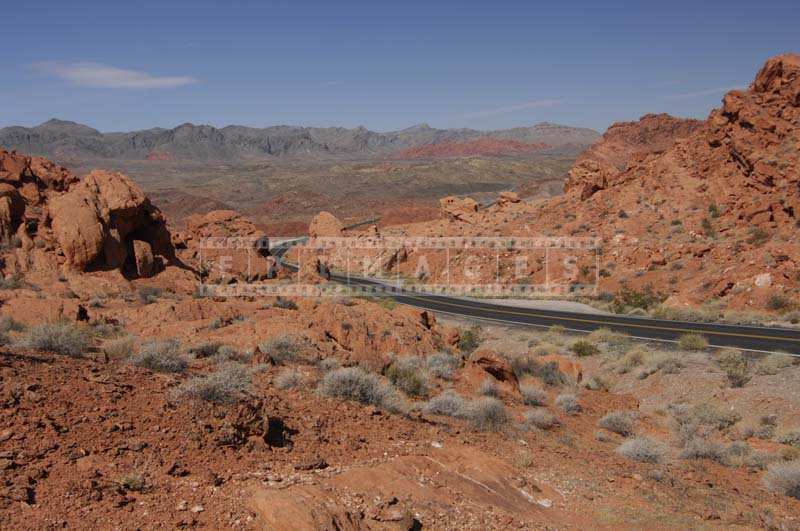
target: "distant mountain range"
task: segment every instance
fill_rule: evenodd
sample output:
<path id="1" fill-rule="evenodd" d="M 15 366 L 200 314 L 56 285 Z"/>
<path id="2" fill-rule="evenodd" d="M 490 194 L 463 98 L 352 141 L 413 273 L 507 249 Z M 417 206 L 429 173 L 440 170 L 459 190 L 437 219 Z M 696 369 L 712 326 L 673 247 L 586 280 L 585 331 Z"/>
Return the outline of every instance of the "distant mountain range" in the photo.
<path id="1" fill-rule="evenodd" d="M 485 139 L 547 145 L 553 148 L 584 148 L 600 137 L 599 132 L 586 128 L 576 128 L 545 122 L 526 127 L 489 131 L 466 129 L 438 129 L 422 124 L 398 131 L 381 133 L 358 127 L 353 129 L 334 127 L 326 128 L 287 126 L 256 128 L 233 125 L 222 128 L 186 123 L 171 129 L 156 128 L 138 131 L 102 133 L 88 126 L 68 121 L 53 119 L 34 127 L 13 126 L 0 129 L 0 147 L 60 159 L 172 160 L 229 161 L 276 157 L 364 159 L 379 158 L 422 146 Z"/>

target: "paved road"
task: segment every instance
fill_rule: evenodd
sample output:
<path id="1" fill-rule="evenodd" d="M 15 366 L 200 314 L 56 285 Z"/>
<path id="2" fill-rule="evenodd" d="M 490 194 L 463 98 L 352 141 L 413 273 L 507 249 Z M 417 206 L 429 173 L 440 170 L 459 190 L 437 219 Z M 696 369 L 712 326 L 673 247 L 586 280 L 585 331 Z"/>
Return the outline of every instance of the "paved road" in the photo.
<path id="1" fill-rule="evenodd" d="M 401 303 L 438 312 L 513 324 L 543 327 L 560 325 L 568 329 L 587 332 L 602 328 L 608 328 L 637 338 L 667 341 L 676 341 L 681 335 L 692 332 L 701 334 L 714 346 L 728 346 L 757 351 L 783 351 L 800 356 L 800 330 L 781 328 L 673 321 L 617 315 L 600 315 L 551 310 L 517 308 L 467 299 L 421 293 L 395 288 L 376 280 L 332 274 L 330 279 L 337 282 L 381 290 L 389 290 L 388 296 Z M 281 257 L 292 243 L 300 243 L 305 239 L 298 239 L 285 246 L 273 251 L 285 267 L 296 271 L 297 265 L 282 261 Z"/>

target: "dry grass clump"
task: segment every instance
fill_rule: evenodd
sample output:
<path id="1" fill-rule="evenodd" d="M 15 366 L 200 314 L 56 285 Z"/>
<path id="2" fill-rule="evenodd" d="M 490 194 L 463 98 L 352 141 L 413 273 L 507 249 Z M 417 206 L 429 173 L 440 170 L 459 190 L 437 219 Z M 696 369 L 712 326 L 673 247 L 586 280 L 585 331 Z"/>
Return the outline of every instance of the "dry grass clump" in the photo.
<path id="1" fill-rule="evenodd" d="M 467 411 L 468 401 L 453 390 L 447 390 L 441 394 L 432 398 L 425 404 L 424 409 L 427 413 L 432 414 L 454 417 L 463 417 Z"/>
<path id="2" fill-rule="evenodd" d="M 222 343 L 218 342 L 206 342 L 189 348 L 189 353 L 193 355 L 199 359 L 205 358 L 209 358 L 215 356 L 222 345 Z"/>
<path id="3" fill-rule="evenodd" d="M 303 382 L 303 374 L 299 371 L 295 369 L 284 369 L 275 379 L 275 385 L 278 389 L 287 390 L 298 387 Z"/>
<path id="4" fill-rule="evenodd" d="M 70 322 L 64 321 L 58 321 L 51 323 L 42 323 L 34 326 L 27 330 L 20 343 L 25 348 L 38 351 L 47 352 L 75 357 L 80 357 L 89 346 L 90 341 L 87 333 Z"/>
<path id="5" fill-rule="evenodd" d="M 796 462 L 774 464 L 769 466 L 768 472 L 764 476 L 763 481 L 765 485 L 769 490 L 798 499 L 800 499 L 800 462 Z"/>
<path id="6" fill-rule="evenodd" d="M 497 397 L 501 394 L 499 388 L 494 380 L 488 377 L 483 380 L 479 389 L 479 393 L 484 396 L 493 397 Z"/>
<path id="7" fill-rule="evenodd" d="M 407 357 L 403 358 L 397 358 L 387 369 L 385 374 L 390 382 L 409 396 L 422 397 L 428 393 L 428 384 L 427 379 L 421 367 L 423 362 L 418 358 L 414 357 Z"/>
<path id="8" fill-rule="evenodd" d="M 509 422 L 509 415 L 503 403 L 495 397 L 484 397 L 472 401 L 468 406 L 466 412 L 467 417 L 476 429 L 483 431 L 499 431 Z"/>
<path id="9" fill-rule="evenodd" d="M 138 297 L 141 302 L 146 305 L 151 304 L 157 301 L 159 297 L 161 297 L 163 290 L 159 288 L 150 286 L 143 286 L 138 289 Z"/>
<path id="10" fill-rule="evenodd" d="M 555 400 L 555 405 L 562 409 L 566 413 L 570 415 L 575 415 L 581 412 L 582 408 L 578 401 L 577 395 L 572 394 L 562 394 L 557 396 Z"/>
<path id="11" fill-rule="evenodd" d="M 616 450 L 619 454 L 627 458 L 638 461 L 648 463 L 657 463 L 661 462 L 666 454 L 667 450 L 666 446 L 661 442 L 645 437 L 636 437 L 623 442 Z"/>
<path id="12" fill-rule="evenodd" d="M 777 352 L 766 356 L 758 362 L 755 368 L 755 372 L 760 375 L 775 375 L 779 373 L 783 370 L 793 366 L 800 362 L 800 359 L 787 353 Z"/>
<path id="13" fill-rule="evenodd" d="M 134 355 L 136 351 L 136 341 L 134 337 L 130 335 L 110 340 L 103 344 L 102 350 L 107 359 L 112 360 L 126 359 Z"/>
<path id="14" fill-rule="evenodd" d="M 258 345 L 259 350 L 267 356 L 274 364 L 279 365 L 298 360 L 303 346 L 296 338 L 288 335 L 280 335 Z"/>
<path id="15" fill-rule="evenodd" d="M 556 354 L 560 352 L 561 348 L 557 345 L 551 342 L 546 341 L 542 341 L 537 344 L 533 349 L 532 353 L 536 356 L 545 356 L 551 354 Z"/>
<path id="16" fill-rule="evenodd" d="M 351 367 L 332 370 L 325 375 L 319 385 L 318 390 L 321 394 L 333 398 L 352 400 L 367 405 L 371 405 L 385 409 L 392 412 L 400 412 L 404 407 L 402 400 L 390 383 L 383 381 L 376 375 L 358 367 Z"/>
<path id="17" fill-rule="evenodd" d="M 327 372 L 341 367 L 341 364 L 339 360 L 335 358 L 324 358 L 319 361 L 317 365 L 322 371 Z"/>
<path id="18" fill-rule="evenodd" d="M 680 349 L 688 351 L 701 351 L 708 348 L 708 342 L 702 335 L 694 333 L 689 333 L 679 336 L 678 345 Z"/>
<path id="19" fill-rule="evenodd" d="M 626 437 L 632 435 L 634 426 L 639 413 L 632 411 L 613 411 L 602 417 L 598 422 L 599 427 Z"/>
<path id="20" fill-rule="evenodd" d="M 795 429 L 788 431 L 781 434 L 775 438 L 776 442 L 793 446 L 800 448 L 800 429 Z"/>
<path id="21" fill-rule="evenodd" d="M 235 402 L 238 396 L 248 388 L 251 382 L 250 373 L 244 366 L 236 363 L 231 363 L 222 367 L 215 372 L 207 375 L 194 377 L 183 383 L 177 390 L 177 397 L 196 399 L 219 404 L 227 404 Z"/>
<path id="22" fill-rule="evenodd" d="M 428 373 L 437 378 L 448 380 L 452 379 L 456 371 L 460 366 L 461 362 L 459 358 L 446 352 L 440 352 L 429 356 L 428 356 L 425 362 Z"/>
<path id="23" fill-rule="evenodd" d="M 16 321 L 10 316 L 6 315 L 0 318 L 0 332 L 5 333 L 12 332 L 21 332 L 25 330 L 25 326 L 23 324 Z"/>
<path id="24" fill-rule="evenodd" d="M 131 358 L 131 363 L 139 367 L 142 367 L 156 372 L 175 373 L 184 372 L 189 365 L 182 353 L 180 343 L 176 340 L 167 340 L 165 341 L 150 341 L 141 346 L 139 352 Z"/>
<path id="25" fill-rule="evenodd" d="M 724 463 L 726 455 L 725 448 L 721 443 L 702 437 L 692 437 L 685 445 L 680 455 L 682 459 L 709 459 L 717 462 Z"/>
<path id="26" fill-rule="evenodd" d="M 645 355 L 645 367 L 636 375 L 640 379 L 644 379 L 660 371 L 665 374 L 677 374 L 685 365 L 681 356 L 673 352 L 655 351 L 651 351 Z"/>
<path id="27" fill-rule="evenodd" d="M 534 428 L 545 430 L 551 429 L 559 424 L 558 419 L 545 409 L 535 409 L 525 413 L 522 427 L 525 431 L 529 431 Z"/>
<path id="28" fill-rule="evenodd" d="M 618 355 L 627 352 L 633 345 L 633 341 L 628 337 L 623 334 L 615 332 L 607 328 L 600 328 L 588 334 L 587 340 L 596 344 L 601 344 L 605 346 L 607 351 Z"/>
<path id="29" fill-rule="evenodd" d="M 628 351 L 622 356 L 617 364 L 617 372 L 620 374 L 624 374 L 628 373 L 637 367 L 643 365 L 648 356 L 648 351 L 643 348 L 644 347 L 637 346 Z"/>
<path id="30" fill-rule="evenodd" d="M 542 406 L 546 405 L 548 397 L 546 391 L 531 385 L 523 385 L 519 387 L 522 397 L 524 405 L 535 406 Z"/>
<path id="31" fill-rule="evenodd" d="M 593 356 L 601 354 L 601 350 L 594 344 L 588 341 L 584 340 L 579 340 L 570 345 L 570 350 L 578 357 L 586 357 Z"/>

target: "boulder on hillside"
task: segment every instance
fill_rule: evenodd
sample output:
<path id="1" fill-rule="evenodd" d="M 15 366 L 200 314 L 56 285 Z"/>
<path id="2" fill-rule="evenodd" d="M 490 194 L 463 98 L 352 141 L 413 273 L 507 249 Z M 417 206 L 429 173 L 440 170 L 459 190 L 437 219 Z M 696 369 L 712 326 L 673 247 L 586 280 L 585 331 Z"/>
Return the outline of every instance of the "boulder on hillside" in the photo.
<path id="1" fill-rule="evenodd" d="M 333 215 L 326 211 L 322 211 L 312 218 L 308 230 L 308 235 L 313 238 L 316 237 L 339 237 L 343 235 L 344 229 L 343 223 Z"/>
<path id="2" fill-rule="evenodd" d="M 82 271 L 97 269 L 120 269 L 129 277 L 138 277 L 141 258 L 137 259 L 133 241 L 145 242 L 150 248 L 150 254 L 160 256 L 165 260 L 174 260 L 174 250 L 164 216 L 129 178 L 122 174 L 96 170 L 62 194 L 52 196 L 48 205 L 54 234 L 70 268 Z M 154 271 L 152 263 L 145 269 L 149 277 Z"/>
<path id="3" fill-rule="evenodd" d="M 513 191 L 504 191 L 499 194 L 497 201 L 497 206 L 503 206 L 509 204 L 516 203 L 520 203 L 520 198 L 518 193 Z"/>
<path id="4" fill-rule="evenodd" d="M 454 196 L 449 196 L 440 199 L 440 209 L 443 218 L 458 221 L 470 223 L 474 222 L 476 216 L 478 211 L 478 204 L 473 198 L 462 198 Z"/>

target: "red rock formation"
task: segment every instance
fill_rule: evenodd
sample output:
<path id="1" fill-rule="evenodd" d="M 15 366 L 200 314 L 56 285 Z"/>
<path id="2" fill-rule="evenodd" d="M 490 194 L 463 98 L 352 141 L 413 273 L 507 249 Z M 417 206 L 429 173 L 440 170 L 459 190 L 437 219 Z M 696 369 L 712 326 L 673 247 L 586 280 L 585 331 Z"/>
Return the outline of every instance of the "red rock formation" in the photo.
<path id="1" fill-rule="evenodd" d="M 462 142 L 442 142 L 434 144 L 428 144 L 404 150 L 396 154 L 395 158 L 402 159 L 415 159 L 438 158 L 474 156 L 492 156 L 540 151 L 552 147 L 544 143 L 536 143 L 530 144 L 508 139 L 499 139 L 486 137 Z"/>
<path id="2" fill-rule="evenodd" d="M 473 222 L 478 211 L 478 203 L 473 199 L 468 197 L 464 198 L 453 196 L 449 196 L 444 198 L 440 199 L 440 208 L 443 219 L 447 219 L 455 221 L 460 221 L 469 223 Z"/>
<path id="3" fill-rule="evenodd" d="M 311 237 L 337 237 L 342 236 L 344 230 L 344 226 L 340 220 L 328 212 L 322 211 L 311 219 L 308 230 L 308 235 Z"/>

